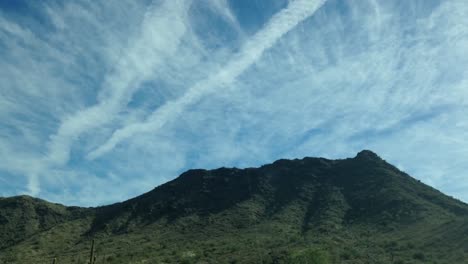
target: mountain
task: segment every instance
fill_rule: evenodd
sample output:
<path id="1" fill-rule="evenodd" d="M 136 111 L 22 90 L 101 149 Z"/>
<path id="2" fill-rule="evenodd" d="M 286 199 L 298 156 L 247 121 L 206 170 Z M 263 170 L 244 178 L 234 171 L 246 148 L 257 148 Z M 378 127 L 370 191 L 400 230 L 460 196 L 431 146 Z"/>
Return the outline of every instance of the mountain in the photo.
<path id="1" fill-rule="evenodd" d="M 409 176 L 370 151 L 364 149 L 353 158 L 332 160 L 322 158 L 284 159 L 256 168 L 222 168 L 214 170 L 189 170 L 174 180 L 162 185 L 147 193 L 124 202 L 96 208 L 68 207 L 25 196 L 0 199 L 0 263 L 48 263 L 56 256 L 59 263 L 85 263 L 93 238 L 96 245 L 97 263 L 468 263 L 468 205 L 449 197 Z"/>
<path id="2" fill-rule="evenodd" d="M 33 235 L 47 230 L 59 224 L 75 219 L 81 218 L 87 210 L 76 207 L 66 207 L 62 205 L 50 203 L 42 200 L 26 196 L 19 196 L 10 198 L 0 198 L 0 249 L 13 245 L 32 236 Z"/>

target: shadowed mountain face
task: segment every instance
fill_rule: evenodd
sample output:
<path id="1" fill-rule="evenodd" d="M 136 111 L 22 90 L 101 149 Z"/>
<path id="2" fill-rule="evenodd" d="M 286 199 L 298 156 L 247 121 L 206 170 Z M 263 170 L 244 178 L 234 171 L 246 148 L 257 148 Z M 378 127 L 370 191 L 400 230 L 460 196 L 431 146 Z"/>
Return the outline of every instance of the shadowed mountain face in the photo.
<path id="1" fill-rule="evenodd" d="M 42 200 L 26 196 L 19 196 L 8 198 L 0 198 L 0 250 L 8 246 L 12 245 L 30 237 L 35 234 L 45 231 L 57 225 L 75 219 L 83 218 L 91 210 L 75 207 L 66 207 L 62 205 L 50 203 Z"/>
<path id="2" fill-rule="evenodd" d="M 331 160 L 320 158 L 309 158 L 277 161 L 259 168 L 202 170 L 191 170 L 143 195 L 121 203 L 90 209 L 65 207 L 26 197 L 0 199 L 0 249 L 0 260 L 19 261 L 20 256 L 24 258 L 47 258 L 54 254 L 68 261 L 78 261 L 85 253 L 92 237 L 101 245 L 101 258 L 109 263 L 126 263 L 130 260 L 150 260 L 163 263 L 187 262 L 200 263 L 223 263 L 229 261 L 240 263 L 283 263 L 294 262 L 293 258 L 320 250 L 330 261 L 338 263 L 423 263 L 436 260 L 440 263 L 464 263 L 468 244 L 468 206 L 412 178 L 386 162 L 371 151 L 361 151 L 356 157 L 342 160 Z M 53 244 L 58 238 L 66 242 L 57 247 Z"/>

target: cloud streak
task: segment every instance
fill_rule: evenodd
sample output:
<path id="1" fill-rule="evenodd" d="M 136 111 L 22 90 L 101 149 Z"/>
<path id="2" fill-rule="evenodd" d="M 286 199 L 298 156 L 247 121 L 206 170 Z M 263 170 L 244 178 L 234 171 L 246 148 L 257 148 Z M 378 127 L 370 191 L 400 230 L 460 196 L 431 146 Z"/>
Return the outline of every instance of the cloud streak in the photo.
<path id="1" fill-rule="evenodd" d="M 189 5 L 189 1 L 166 1 L 160 6 L 149 8 L 145 14 L 137 40 L 131 43 L 129 48 L 123 51 L 123 57 L 119 58 L 115 67 L 105 79 L 99 98 L 99 102 L 95 105 L 80 111 L 65 119 L 61 124 L 56 135 L 51 136 L 51 139 L 47 161 L 53 164 L 64 165 L 68 160 L 72 142 L 82 134 L 110 122 L 121 109 L 128 104 L 134 92 L 139 88 L 141 83 L 157 72 L 157 67 L 163 63 L 165 59 L 174 55 L 186 30 L 184 22 Z M 160 31 L 159 28 L 171 28 L 171 31 Z"/>
<path id="2" fill-rule="evenodd" d="M 324 0 L 311 1 L 307 0 L 296 0 L 289 3 L 288 7 L 273 16 L 269 22 L 257 33 L 252 38 L 247 41 L 238 54 L 234 55 L 232 59 L 219 71 L 213 75 L 189 88 L 187 92 L 181 97 L 174 101 L 168 102 L 149 116 L 144 122 L 137 123 L 129 125 L 116 131 L 108 141 L 88 155 L 89 159 L 94 159 L 110 151 L 120 142 L 133 136 L 138 133 L 148 133 L 160 129 L 167 121 L 172 119 L 179 115 L 189 105 L 198 100 L 207 94 L 213 92 L 216 88 L 228 86 L 243 72 L 262 56 L 263 52 L 273 46 L 282 36 L 288 32 L 298 24 L 312 15 L 324 4 Z"/>

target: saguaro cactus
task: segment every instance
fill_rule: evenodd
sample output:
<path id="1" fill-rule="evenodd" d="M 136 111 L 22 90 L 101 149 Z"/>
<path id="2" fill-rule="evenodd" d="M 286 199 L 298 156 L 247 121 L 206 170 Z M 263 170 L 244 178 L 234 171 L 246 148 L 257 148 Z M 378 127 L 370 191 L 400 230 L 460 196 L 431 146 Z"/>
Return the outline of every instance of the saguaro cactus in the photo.
<path id="1" fill-rule="evenodd" d="M 95 264 L 96 256 L 95 258 L 94 251 L 95 242 L 93 238 L 92 242 L 90 254 L 90 259 L 89 264 Z"/>

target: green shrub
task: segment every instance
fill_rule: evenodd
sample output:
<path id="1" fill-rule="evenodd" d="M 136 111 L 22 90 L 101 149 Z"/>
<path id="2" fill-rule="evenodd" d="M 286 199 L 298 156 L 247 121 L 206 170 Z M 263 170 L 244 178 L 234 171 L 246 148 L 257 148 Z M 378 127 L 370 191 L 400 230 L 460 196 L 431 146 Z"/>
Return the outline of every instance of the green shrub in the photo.
<path id="1" fill-rule="evenodd" d="M 413 255 L 414 260 L 415 259 L 420 260 L 424 260 L 426 259 L 424 254 L 420 252 L 416 253 Z"/>
<path id="2" fill-rule="evenodd" d="M 294 264 L 327 264 L 331 263 L 329 254 L 325 251 L 318 249 L 313 248 L 309 248 L 309 249 L 299 251 L 294 253 L 290 256 L 290 260 L 289 263 Z"/>

